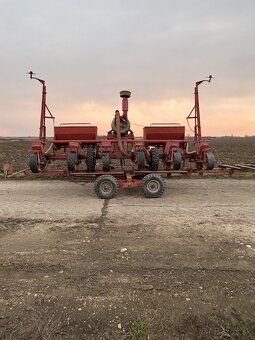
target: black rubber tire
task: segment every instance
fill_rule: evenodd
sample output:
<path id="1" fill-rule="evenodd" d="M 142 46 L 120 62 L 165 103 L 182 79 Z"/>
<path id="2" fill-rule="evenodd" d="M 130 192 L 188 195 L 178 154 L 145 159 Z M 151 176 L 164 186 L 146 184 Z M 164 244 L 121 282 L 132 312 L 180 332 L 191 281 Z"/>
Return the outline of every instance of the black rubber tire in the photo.
<path id="1" fill-rule="evenodd" d="M 118 182 L 116 178 L 114 176 L 110 175 L 102 175 L 98 177 L 94 183 L 94 190 L 97 196 L 102 199 L 109 199 L 113 198 L 116 194 L 118 190 Z"/>
<path id="2" fill-rule="evenodd" d="M 182 165 L 182 156 L 180 152 L 178 151 L 177 151 L 173 153 L 173 169 L 176 170 L 180 170 Z"/>
<path id="3" fill-rule="evenodd" d="M 40 171 L 40 166 L 38 160 L 38 155 L 34 153 L 30 155 L 29 164 L 29 165 L 31 172 L 35 173 L 39 173 Z"/>
<path id="4" fill-rule="evenodd" d="M 94 148 L 93 146 L 89 146 L 87 149 L 86 155 L 86 159 L 87 171 L 89 172 L 93 172 L 95 171 L 96 159 Z"/>
<path id="5" fill-rule="evenodd" d="M 67 165 L 68 171 L 73 172 L 76 170 L 76 166 L 77 156 L 75 152 L 68 152 L 67 157 Z"/>
<path id="6" fill-rule="evenodd" d="M 137 168 L 140 169 L 144 169 L 145 167 L 146 160 L 145 155 L 143 151 L 138 151 L 137 154 Z"/>
<path id="7" fill-rule="evenodd" d="M 110 153 L 106 152 L 108 153 L 104 153 L 103 152 L 102 157 L 103 171 L 107 171 L 106 172 L 110 171 Z"/>
<path id="8" fill-rule="evenodd" d="M 157 171 L 159 167 L 159 151 L 157 147 L 154 147 L 150 149 L 150 154 L 151 158 L 150 160 L 149 169 L 153 171 Z"/>
<path id="9" fill-rule="evenodd" d="M 204 167 L 207 170 L 213 170 L 215 165 L 215 158 L 212 152 L 211 151 L 207 151 L 206 154 L 206 163 Z"/>
<path id="10" fill-rule="evenodd" d="M 147 198 L 156 198 L 160 197 L 163 193 L 165 189 L 165 182 L 161 176 L 157 174 L 147 174 L 143 179 L 141 185 L 144 195 Z"/>

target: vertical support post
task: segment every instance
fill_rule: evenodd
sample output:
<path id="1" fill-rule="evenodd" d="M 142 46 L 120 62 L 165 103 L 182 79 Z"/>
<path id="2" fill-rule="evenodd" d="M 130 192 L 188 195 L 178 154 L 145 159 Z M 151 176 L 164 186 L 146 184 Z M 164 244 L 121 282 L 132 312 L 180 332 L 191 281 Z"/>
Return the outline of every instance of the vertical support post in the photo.
<path id="1" fill-rule="evenodd" d="M 123 113 L 122 118 L 126 120 L 127 120 L 128 112 L 128 99 L 127 97 L 123 97 L 122 100 L 122 109 Z"/>
<path id="2" fill-rule="evenodd" d="M 202 134 L 201 133 L 201 126 L 200 113 L 199 100 L 199 96 L 198 87 L 201 83 L 200 81 L 195 83 L 197 84 L 196 85 L 194 90 L 195 102 L 195 108 L 194 117 L 195 121 L 194 132 L 194 139 L 195 149 L 198 153 L 199 143 L 200 143 Z"/>
<path id="3" fill-rule="evenodd" d="M 45 146 L 46 138 L 46 101 L 46 88 L 45 81 L 41 80 L 39 80 L 42 84 L 42 94 L 41 111 L 40 125 L 39 132 L 39 139 Z"/>
<path id="4" fill-rule="evenodd" d="M 201 128 L 200 111 L 199 100 L 198 85 L 200 84 L 196 83 L 195 92 L 194 91 L 195 97 L 195 139 L 196 141 L 200 141 L 201 139 Z"/>
<path id="5" fill-rule="evenodd" d="M 123 113 L 121 118 L 125 120 L 129 119 L 128 118 L 128 98 L 130 98 L 131 94 L 131 93 L 132 92 L 128 91 L 125 90 L 120 92 L 120 96 L 122 99 L 122 109 Z"/>
<path id="6" fill-rule="evenodd" d="M 198 86 L 204 82 L 206 82 L 210 83 L 213 75 L 209 75 L 208 79 L 204 79 L 196 82 L 196 85 L 194 89 L 195 103 L 195 104 L 191 111 L 187 117 L 187 121 L 188 123 L 189 119 L 194 119 L 194 144 L 195 150 L 197 155 L 199 155 L 201 150 L 201 144 L 202 144 L 201 140 L 202 136 L 201 129 L 200 110 L 199 101 L 199 97 Z M 194 113 L 193 117 L 192 115 L 193 111 Z"/>
<path id="7" fill-rule="evenodd" d="M 40 140 L 42 150 L 44 150 L 44 148 L 46 141 L 46 118 L 49 118 L 54 119 L 54 118 L 51 113 L 47 106 L 46 101 L 46 94 L 47 94 L 46 90 L 46 86 L 45 81 L 34 76 L 36 74 L 31 71 L 27 73 L 30 75 L 30 79 L 35 79 L 39 81 L 42 85 L 42 91 L 41 110 L 40 122 L 39 133 L 39 142 Z M 50 116 L 47 117 L 46 114 L 46 108 L 50 115 Z"/>

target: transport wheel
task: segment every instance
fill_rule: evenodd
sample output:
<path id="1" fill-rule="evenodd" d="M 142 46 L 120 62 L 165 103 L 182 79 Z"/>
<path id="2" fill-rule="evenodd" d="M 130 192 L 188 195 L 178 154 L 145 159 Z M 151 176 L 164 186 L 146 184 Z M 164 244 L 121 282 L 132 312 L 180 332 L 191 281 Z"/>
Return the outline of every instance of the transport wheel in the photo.
<path id="1" fill-rule="evenodd" d="M 108 153 L 104 153 L 103 152 L 102 157 L 103 171 L 110 171 L 110 154 Z"/>
<path id="2" fill-rule="evenodd" d="M 149 166 L 150 170 L 155 171 L 157 171 L 159 167 L 159 151 L 157 147 L 152 147 L 150 151 L 150 155 L 151 157 Z"/>
<path id="3" fill-rule="evenodd" d="M 143 179 L 141 184 L 143 192 L 145 197 L 150 198 L 156 198 L 160 197 L 163 193 L 165 189 L 165 182 L 161 176 L 157 174 L 147 174 Z"/>
<path id="4" fill-rule="evenodd" d="M 102 175 L 98 177 L 94 183 L 94 190 L 97 196 L 102 199 L 110 199 L 114 197 L 117 192 L 118 188 L 118 182 L 116 178 L 114 176 L 110 175 Z"/>
<path id="5" fill-rule="evenodd" d="M 34 153 L 30 155 L 29 164 L 30 170 L 34 173 L 39 173 L 41 169 L 40 170 L 40 165 L 38 159 L 38 155 Z"/>
<path id="6" fill-rule="evenodd" d="M 182 156 L 180 152 L 176 151 L 175 153 L 174 151 L 173 158 L 174 163 L 173 165 L 173 169 L 175 170 L 179 170 L 181 168 L 182 162 Z"/>
<path id="7" fill-rule="evenodd" d="M 76 170 L 76 166 L 77 156 L 75 152 L 68 152 L 67 157 L 67 165 L 68 171 L 73 172 Z"/>
<path id="8" fill-rule="evenodd" d="M 94 148 L 93 146 L 89 146 L 87 149 L 86 155 L 86 159 L 87 171 L 89 172 L 93 172 L 95 171 L 96 159 L 95 155 Z"/>
<path id="9" fill-rule="evenodd" d="M 215 163 L 215 158 L 212 152 L 211 151 L 207 151 L 206 154 L 206 160 L 205 164 L 202 165 L 204 165 L 204 169 L 209 170 L 213 170 Z"/>
<path id="10" fill-rule="evenodd" d="M 137 168 L 140 169 L 144 169 L 145 167 L 145 155 L 143 151 L 138 151 L 137 154 Z"/>

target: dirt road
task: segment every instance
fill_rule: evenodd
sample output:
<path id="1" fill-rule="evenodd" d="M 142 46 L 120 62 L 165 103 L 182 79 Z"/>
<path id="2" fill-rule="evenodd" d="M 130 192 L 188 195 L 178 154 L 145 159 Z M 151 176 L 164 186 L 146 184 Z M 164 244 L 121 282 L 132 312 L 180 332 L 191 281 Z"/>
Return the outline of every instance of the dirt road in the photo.
<path id="1" fill-rule="evenodd" d="M 255 339 L 255 179 L 202 179 L 168 179 L 166 193 L 160 199 L 145 199 L 139 189 L 120 191 L 117 197 L 109 201 L 96 199 L 92 183 L 38 180 L 32 181 L 0 181 L 0 339 L 146 339 L 149 333 L 150 339 L 218 339 L 230 336 L 234 339 L 240 339 L 243 334 L 249 339 Z"/>

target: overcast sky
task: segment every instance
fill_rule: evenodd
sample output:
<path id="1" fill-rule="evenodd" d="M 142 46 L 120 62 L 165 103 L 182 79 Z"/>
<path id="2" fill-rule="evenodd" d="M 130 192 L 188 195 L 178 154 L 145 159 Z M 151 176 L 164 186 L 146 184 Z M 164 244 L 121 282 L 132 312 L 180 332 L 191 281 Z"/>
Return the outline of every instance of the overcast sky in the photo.
<path id="1" fill-rule="evenodd" d="M 121 108 L 119 90 L 127 89 L 131 91 L 129 118 L 131 122 L 142 125 L 146 125 L 152 122 L 178 122 L 185 125 L 185 119 L 193 105 L 193 90 L 195 82 L 211 74 L 215 77 L 211 84 L 205 84 L 200 90 L 202 121 L 202 132 L 207 135 L 255 135 L 255 0 L 181 0 L 177 1 L 165 0 L 99 0 L 0 0 L 0 136 L 22 136 L 38 134 L 41 91 L 39 83 L 30 80 L 26 72 L 32 70 L 40 77 L 46 80 L 48 93 L 47 101 L 51 110 L 56 117 L 56 123 L 67 122 L 90 122 L 99 127 L 99 133 L 108 132 L 115 109 Z M 137 135 L 142 135 L 142 127 L 132 126 Z"/>

